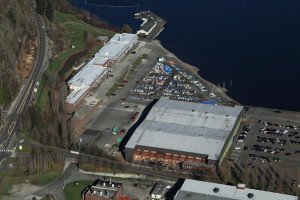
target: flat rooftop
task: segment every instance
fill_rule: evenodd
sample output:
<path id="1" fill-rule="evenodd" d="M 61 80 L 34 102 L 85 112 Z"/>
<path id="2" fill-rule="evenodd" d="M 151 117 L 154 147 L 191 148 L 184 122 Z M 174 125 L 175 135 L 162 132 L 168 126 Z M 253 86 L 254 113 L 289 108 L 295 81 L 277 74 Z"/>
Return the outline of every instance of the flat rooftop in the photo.
<path id="1" fill-rule="evenodd" d="M 66 98 L 66 102 L 69 104 L 73 104 L 77 103 L 82 96 L 89 90 L 89 87 L 84 87 L 86 88 L 82 88 L 77 90 L 73 90 Z"/>
<path id="2" fill-rule="evenodd" d="M 138 145 L 148 147 L 152 147 L 193 153 L 204 154 L 208 155 L 208 159 L 213 160 L 218 160 L 220 154 L 226 140 L 233 128 L 239 115 L 244 107 L 240 106 L 231 107 L 221 106 L 216 106 L 204 104 L 172 100 L 165 97 L 162 97 L 153 107 L 146 118 L 135 131 L 128 142 L 125 148 L 129 148 L 133 149 Z"/>
<path id="3" fill-rule="evenodd" d="M 155 185 L 155 186 L 152 192 L 151 193 L 151 194 L 158 195 L 162 195 L 166 189 L 168 187 L 166 185 L 159 184 Z"/>
<path id="4" fill-rule="evenodd" d="M 120 34 L 117 34 L 113 36 L 109 42 L 98 51 L 95 55 L 95 57 L 101 57 L 108 58 L 112 60 L 116 60 L 127 48 L 128 50 L 129 45 L 133 43 L 134 40 L 136 40 L 137 36 L 136 34 L 131 34 L 124 33 Z"/>
<path id="5" fill-rule="evenodd" d="M 269 192 L 260 190 L 256 190 L 247 188 L 243 189 L 239 189 L 235 186 L 231 186 L 222 184 L 213 183 L 186 179 L 180 190 L 176 193 L 175 200 L 197 200 L 201 199 L 206 200 L 252 200 L 250 199 L 257 200 L 298 200 L 297 196 L 288 195 L 284 194 Z M 251 197 L 253 198 L 248 198 Z"/>
<path id="6" fill-rule="evenodd" d="M 91 61 L 76 74 L 68 83 L 69 86 L 70 84 L 70 87 L 89 87 L 106 69 L 106 67 L 95 65 L 99 59 L 99 58 L 94 57 Z"/>

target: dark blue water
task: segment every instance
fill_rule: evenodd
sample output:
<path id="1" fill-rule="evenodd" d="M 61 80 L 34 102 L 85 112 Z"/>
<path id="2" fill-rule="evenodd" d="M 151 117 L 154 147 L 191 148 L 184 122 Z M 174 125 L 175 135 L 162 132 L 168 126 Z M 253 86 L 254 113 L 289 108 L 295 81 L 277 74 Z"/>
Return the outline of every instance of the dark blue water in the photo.
<path id="1" fill-rule="evenodd" d="M 189 0 L 185 1 L 171 0 L 89 0 L 93 2 L 129 5 L 139 3 L 139 9 L 152 11 L 168 21 L 167 27 L 158 38 L 167 49 L 174 53 L 181 59 L 186 62 L 199 67 L 201 76 L 217 85 L 225 83 L 231 97 L 244 105 L 261 106 L 265 107 L 300 111 L 300 92 L 298 80 L 300 72 L 300 0 L 227 0 Z M 111 25 L 119 28 L 126 23 L 132 26 L 133 30 L 137 30 L 141 21 L 133 19 L 133 14 L 136 13 L 136 8 L 118 8 L 100 7 L 85 5 L 83 0 L 72 0 L 72 5 L 81 8 L 86 9 Z M 231 80 L 233 85 L 229 86 Z"/>

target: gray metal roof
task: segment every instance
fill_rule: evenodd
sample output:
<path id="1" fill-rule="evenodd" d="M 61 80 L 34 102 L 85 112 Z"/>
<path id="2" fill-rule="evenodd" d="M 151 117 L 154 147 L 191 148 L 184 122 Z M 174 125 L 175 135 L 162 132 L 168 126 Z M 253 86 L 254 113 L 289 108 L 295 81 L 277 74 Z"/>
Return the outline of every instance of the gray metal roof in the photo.
<path id="1" fill-rule="evenodd" d="M 217 160 L 225 142 L 233 127 L 243 107 L 239 106 L 232 107 L 218 106 L 180 101 L 171 100 L 163 96 L 154 106 L 144 121 L 135 131 L 126 145 L 126 148 L 133 148 L 137 145 L 153 147 L 202 154 L 207 154 L 211 160 Z"/>
<path id="2" fill-rule="evenodd" d="M 142 25 L 141 29 L 145 31 L 146 32 L 148 32 L 155 24 L 155 20 L 153 19 L 149 19 L 147 22 Z"/>
<path id="3" fill-rule="evenodd" d="M 157 184 L 151 193 L 151 194 L 158 195 L 162 195 L 167 187 L 166 185 L 158 184 Z"/>
<path id="4" fill-rule="evenodd" d="M 252 200 L 250 199 L 257 200 L 296 200 L 299 198 L 296 196 L 289 195 L 283 194 L 270 192 L 246 188 L 244 189 L 239 189 L 235 186 L 231 186 L 222 184 L 213 183 L 186 179 L 180 190 L 176 193 L 175 200 L 200 200 L 198 199 L 207 200 Z M 248 195 L 251 193 L 253 196 L 253 198 L 249 198 Z M 218 192 L 215 193 L 213 189 L 218 188 Z"/>

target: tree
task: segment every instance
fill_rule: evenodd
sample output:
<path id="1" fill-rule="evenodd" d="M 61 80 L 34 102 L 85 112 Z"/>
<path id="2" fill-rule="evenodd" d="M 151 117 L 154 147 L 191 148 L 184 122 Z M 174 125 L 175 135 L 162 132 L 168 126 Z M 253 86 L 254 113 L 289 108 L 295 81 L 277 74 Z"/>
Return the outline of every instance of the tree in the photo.
<path id="1" fill-rule="evenodd" d="M 36 0 L 36 5 L 37 5 L 36 9 L 37 7 L 37 12 L 42 15 L 44 15 L 46 13 L 47 7 L 47 0 Z"/>
<path id="2" fill-rule="evenodd" d="M 92 37 L 90 33 L 86 30 L 85 30 L 83 34 L 84 40 L 87 45 L 92 39 Z"/>
<path id="3" fill-rule="evenodd" d="M 124 24 L 122 28 L 122 32 L 125 33 L 132 33 L 132 29 L 128 24 Z"/>
<path id="4" fill-rule="evenodd" d="M 47 17 L 49 21 L 53 21 L 54 15 L 54 11 L 53 6 L 50 0 L 47 0 L 47 7 L 45 12 L 46 16 Z"/>
<path id="5" fill-rule="evenodd" d="M 16 24 L 16 18 L 14 13 L 13 8 L 9 8 L 8 12 L 7 12 L 6 16 L 10 21 L 13 26 L 17 25 Z"/>

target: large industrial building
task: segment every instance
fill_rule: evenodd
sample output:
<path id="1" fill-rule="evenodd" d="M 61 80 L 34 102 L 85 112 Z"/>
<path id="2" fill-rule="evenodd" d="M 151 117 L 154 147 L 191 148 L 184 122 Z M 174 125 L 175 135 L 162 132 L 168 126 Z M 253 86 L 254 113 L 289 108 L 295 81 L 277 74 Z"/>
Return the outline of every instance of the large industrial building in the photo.
<path id="1" fill-rule="evenodd" d="M 214 171 L 216 166 L 222 159 L 231 144 L 241 119 L 243 107 L 239 106 L 230 107 L 224 106 L 216 106 L 204 104 L 172 100 L 162 97 L 152 108 L 146 118 L 134 132 L 125 147 L 125 160 L 139 164 L 145 164 L 155 166 L 162 166 L 174 170 L 183 170 L 195 173 L 207 169 Z"/>
<path id="2" fill-rule="evenodd" d="M 133 45 L 137 43 L 137 35 L 135 34 L 130 34 L 125 33 L 121 34 L 117 34 L 112 37 L 110 41 L 95 54 L 95 58 L 96 57 L 108 58 L 110 61 L 110 63 L 112 63 L 120 61 L 133 46 Z"/>
<path id="3" fill-rule="evenodd" d="M 244 184 L 240 184 L 236 187 L 237 186 L 232 186 L 221 184 L 206 182 L 186 179 L 183 184 L 180 190 L 176 194 L 174 200 L 214 200 L 252 200 L 250 199 L 257 200 L 298 200 L 298 197 L 296 196 L 289 195 L 277 193 L 258 190 L 246 188 Z"/>
<path id="4" fill-rule="evenodd" d="M 137 34 L 130 34 L 124 33 L 122 34 L 117 34 L 104 46 L 96 53 L 93 59 L 89 61 L 87 65 L 84 67 L 67 83 L 71 92 L 66 99 L 66 105 L 69 110 L 74 110 L 87 95 L 91 88 L 101 81 L 101 79 L 106 72 L 107 68 L 109 64 L 114 63 L 120 61 L 133 46 L 137 41 Z"/>

